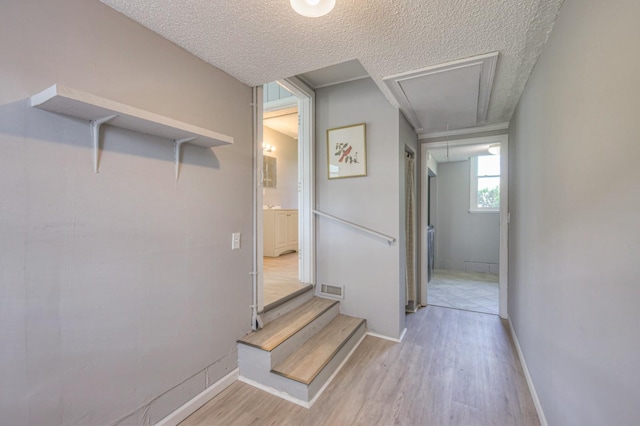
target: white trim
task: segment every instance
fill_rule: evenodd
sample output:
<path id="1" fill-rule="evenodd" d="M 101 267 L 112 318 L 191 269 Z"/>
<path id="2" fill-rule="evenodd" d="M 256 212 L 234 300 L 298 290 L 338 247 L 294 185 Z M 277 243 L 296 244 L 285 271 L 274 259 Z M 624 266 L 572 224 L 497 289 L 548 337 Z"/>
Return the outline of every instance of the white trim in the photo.
<path id="1" fill-rule="evenodd" d="M 258 315 L 264 311 L 263 268 L 263 181 L 264 174 L 263 169 L 263 150 L 262 146 L 263 136 L 263 86 L 256 86 L 253 91 L 253 112 L 254 110 L 253 123 L 254 148 L 253 157 L 254 161 L 253 168 L 253 228 L 252 273 L 252 302 L 251 306 L 252 312 L 252 322 L 251 326 L 254 330 L 261 327 L 262 320 Z"/>
<path id="2" fill-rule="evenodd" d="M 499 274 L 499 286 L 500 290 L 499 303 L 499 314 L 502 319 L 508 319 L 508 272 L 509 258 L 508 254 L 509 210 L 509 180 L 508 159 L 509 152 L 508 135 L 504 135 L 504 140 L 501 144 L 501 161 L 500 196 L 500 216 L 499 225 L 500 229 Z"/>
<path id="3" fill-rule="evenodd" d="M 303 407 L 307 409 L 311 407 L 310 403 L 294 397 L 285 392 L 280 391 L 274 388 L 260 383 L 254 380 L 247 378 L 243 376 L 239 376 L 238 380 L 249 385 L 273 395 L 280 398 L 296 404 Z"/>
<path id="4" fill-rule="evenodd" d="M 437 148 L 443 148 L 449 146 L 450 148 L 454 147 L 472 145 L 486 145 L 494 143 L 502 143 L 507 140 L 508 134 L 500 134 L 501 135 L 475 137 L 455 140 L 446 141 L 448 140 L 432 142 L 425 140 L 421 141 L 421 145 L 426 149 Z"/>
<path id="5" fill-rule="evenodd" d="M 431 196 L 429 193 L 429 152 L 419 143 L 418 147 L 420 154 L 420 176 L 417 178 L 421 180 L 420 187 L 420 192 L 416 195 L 420 205 L 420 215 L 418 215 L 416 222 L 416 226 L 419 230 L 419 235 L 420 253 L 419 260 L 420 264 L 418 280 L 420 283 L 420 305 L 427 306 L 428 266 L 428 243 L 427 239 L 428 235 L 429 200 Z"/>
<path id="6" fill-rule="evenodd" d="M 156 424 L 156 426 L 176 426 L 212 399 L 219 394 L 236 381 L 239 377 L 239 370 L 237 368 L 225 376 L 196 396 L 167 416 Z"/>
<path id="7" fill-rule="evenodd" d="M 292 77 L 276 82 L 298 97 L 298 109 L 300 118 L 298 140 L 298 186 L 299 194 L 298 198 L 299 236 L 299 280 L 308 284 L 315 284 L 316 280 L 315 271 L 315 217 L 313 210 L 315 203 L 315 118 L 315 91 L 300 79 Z"/>
<path id="8" fill-rule="evenodd" d="M 401 343 L 407 331 L 407 328 L 404 328 L 399 338 L 395 338 L 380 334 L 373 332 L 368 331 L 367 334 L 368 335 L 372 337 L 374 337 L 398 343 Z"/>
<path id="9" fill-rule="evenodd" d="M 412 71 L 406 72 L 385 77 L 382 79 L 391 93 L 405 117 L 418 133 L 424 131 L 423 126 L 401 83 L 407 80 L 420 79 L 431 75 L 462 68 L 479 66 L 481 67 L 478 84 L 479 88 L 475 123 L 482 123 L 487 119 L 488 108 L 496 65 L 499 54 L 497 51 L 476 56 L 453 61 Z"/>
<path id="10" fill-rule="evenodd" d="M 346 356 L 340 364 L 312 399 L 308 402 L 294 397 L 285 392 L 283 392 L 269 386 L 264 385 L 254 380 L 241 376 L 239 376 L 238 380 L 278 397 L 308 409 L 311 408 L 324 391 L 339 372 L 362 342 L 368 333 L 365 333 L 359 340 Z"/>
<path id="11" fill-rule="evenodd" d="M 478 176 L 478 158 L 484 156 L 493 156 L 491 155 L 478 155 L 469 158 L 469 208 L 468 213 L 500 213 L 500 207 L 478 207 L 478 180 L 480 177 L 497 178 L 501 179 L 501 174 L 497 175 L 483 176 Z M 500 158 L 500 165 L 502 165 L 502 161 Z"/>
<path id="12" fill-rule="evenodd" d="M 508 318 L 508 322 L 510 331 L 515 345 L 520 362 L 522 366 L 526 381 L 530 391 L 539 419 L 541 426 L 549 426 L 547 421 L 541 404 L 527 366 L 524 356 L 511 320 L 511 318 Z"/>
<path id="13" fill-rule="evenodd" d="M 265 102 L 263 106 L 264 112 L 271 112 L 293 107 L 297 107 L 298 103 L 298 100 L 296 96 L 289 96 L 289 97 L 267 102 Z"/>
<path id="14" fill-rule="evenodd" d="M 509 126 L 508 122 L 486 125 L 485 125 L 445 131 L 431 132 L 417 135 L 419 140 L 423 140 L 433 138 L 452 136 L 464 135 L 474 133 L 486 132 L 493 131 L 504 130 L 508 130 Z"/>
<path id="15" fill-rule="evenodd" d="M 464 58 L 448 62 L 441 64 L 430 66 L 416 70 L 407 72 L 400 73 L 384 77 L 384 79 L 407 79 L 415 74 L 419 74 L 424 73 L 431 71 L 442 71 L 451 68 L 457 68 L 461 65 L 466 65 L 470 62 L 475 62 L 490 58 L 497 57 L 499 52 L 492 52 L 488 53 L 479 55 L 472 57 Z"/>
<path id="16" fill-rule="evenodd" d="M 402 342 L 406 334 L 407 330 L 407 328 L 404 328 L 399 338 L 399 341 Z"/>
<path id="17" fill-rule="evenodd" d="M 345 83 L 350 82 L 356 81 L 368 78 L 371 76 L 367 75 L 361 75 L 363 76 L 359 76 L 346 79 L 332 82 L 318 85 L 316 86 L 311 85 L 302 75 L 301 80 L 305 82 L 306 84 L 314 89 L 318 89 L 332 86 Z"/>
<path id="18" fill-rule="evenodd" d="M 298 198 L 299 272 L 299 280 L 308 284 L 315 284 L 315 217 L 312 211 L 315 204 L 314 184 L 315 180 L 314 135 L 314 122 L 315 92 L 296 76 L 275 82 L 293 94 L 298 106 L 298 113 L 300 117 L 298 140 L 298 188 L 299 194 Z M 264 276 L 263 253 L 263 222 L 262 163 L 263 153 L 262 148 L 263 112 L 263 86 L 256 86 L 254 100 L 254 109 L 256 113 L 254 120 L 254 208 L 253 251 L 254 257 L 252 274 L 254 278 L 253 301 L 252 305 L 257 306 L 258 314 L 262 313 L 264 309 Z M 258 319 L 252 321 L 252 327 L 261 326 L 261 319 L 258 315 Z"/>

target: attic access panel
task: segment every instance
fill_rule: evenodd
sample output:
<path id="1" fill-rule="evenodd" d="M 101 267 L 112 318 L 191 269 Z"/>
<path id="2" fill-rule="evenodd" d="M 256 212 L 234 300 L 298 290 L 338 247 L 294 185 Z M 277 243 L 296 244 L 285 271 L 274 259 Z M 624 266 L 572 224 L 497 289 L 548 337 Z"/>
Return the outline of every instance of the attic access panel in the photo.
<path id="1" fill-rule="evenodd" d="M 417 132 L 422 133 L 451 130 L 478 125 L 486 121 L 494 74 L 499 52 L 492 53 L 384 78 L 383 80 L 398 103 L 399 107 Z"/>

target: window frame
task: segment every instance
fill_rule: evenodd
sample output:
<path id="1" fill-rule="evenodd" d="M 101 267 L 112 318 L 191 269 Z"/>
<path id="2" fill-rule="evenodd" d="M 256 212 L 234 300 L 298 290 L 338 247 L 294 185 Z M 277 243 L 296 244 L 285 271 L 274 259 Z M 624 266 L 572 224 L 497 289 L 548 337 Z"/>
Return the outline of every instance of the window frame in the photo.
<path id="1" fill-rule="evenodd" d="M 479 156 L 470 157 L 469 162 L 470 166 L 469 171 L 470 181 L 469 188 L 469 213 L 500 213 L 500 204 L 496 207 L 478 207 L 478 177 L 499 178 L 500 182 L 499 186 L 501 196 L 502 190 L 501 174 L 497 175 L 490 175 L 478 176 L 478 157 L 491 156 L 493 155 L 477 155 Z M 501 169 L 500 173 L 502 173 Z"/>

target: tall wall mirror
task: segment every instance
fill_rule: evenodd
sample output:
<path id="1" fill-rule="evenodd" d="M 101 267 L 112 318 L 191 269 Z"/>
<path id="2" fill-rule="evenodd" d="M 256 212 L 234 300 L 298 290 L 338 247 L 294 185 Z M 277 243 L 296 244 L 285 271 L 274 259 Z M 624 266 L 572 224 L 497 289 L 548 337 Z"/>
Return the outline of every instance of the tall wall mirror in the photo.
<path id="1" fill-rule="evenodd" d="M 263 158 L 263 187 L 268 188 L 276 188 L 277 182 L 277 158 L 265 155 Z"/>

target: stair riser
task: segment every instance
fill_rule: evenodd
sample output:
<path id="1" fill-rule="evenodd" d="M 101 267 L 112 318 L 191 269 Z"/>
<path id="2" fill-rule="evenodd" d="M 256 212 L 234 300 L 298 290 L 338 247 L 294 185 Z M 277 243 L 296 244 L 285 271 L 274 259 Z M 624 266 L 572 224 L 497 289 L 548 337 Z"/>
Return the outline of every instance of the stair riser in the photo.
<path id="1" fill-rule="evenodd" d="M 314 398 L 336 371 L 358 343 L 359 343 L 366 333 L 366 324 L 363 323 L 342 347 L 332 359 L 309 385 L 304 384 L 270 372 L 262 366 L 252 365 L 241 361 L 239 367 L 241 376 L 257 382 L 263 385 L 285 393 L 295 398 L 305 402 L 310 402 Z"/>
<path id="2" fill-rule="evenodd" d="M 314 291 L 310 290 L 283 304 L 273 309 L 268 311 L 261 314 L 262 319 L 264 324 L 271 322 L 290 311 L 302 305 L 312 299 L 314 295 Z"/>
<path id="3" fill-rule="evenodd" d="M 262 369 L 268 371 L 272 369 L 270 353 L 266 351 L 250 346 L 240 343 L 237 344 L 238 354 L 238 366 L 242 375 L 243 367 L 246 366 L 250 366 Z"/>
<path id="4" fill-rule="evenodd" d="M 241 365 L 245 363 L 253 366 L 265 368 L 269 370 L 274 366 L 283 360 L 315 334 L 329 324 L 339 313 L 339 306 L 337 303 L 313 321 L 270 352 L 266 351 L 240 343 L 238 344 L 239 358 Z"/>
<path id="5" fill-rule="evenodd" d="M 329 309 L 313 321 L 277 347 L 271 352 L 271 368 L 282 361 L 303 344 L 321 330 L 327 326 L 340 312 L 340 304 L 336 304 Z"/>

